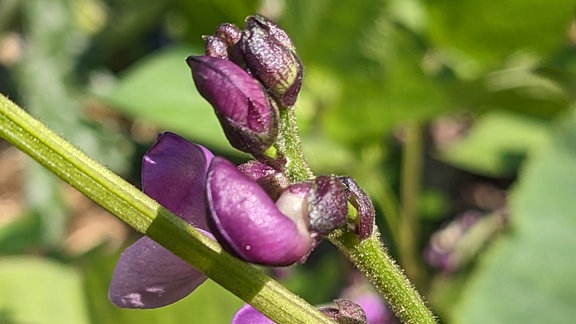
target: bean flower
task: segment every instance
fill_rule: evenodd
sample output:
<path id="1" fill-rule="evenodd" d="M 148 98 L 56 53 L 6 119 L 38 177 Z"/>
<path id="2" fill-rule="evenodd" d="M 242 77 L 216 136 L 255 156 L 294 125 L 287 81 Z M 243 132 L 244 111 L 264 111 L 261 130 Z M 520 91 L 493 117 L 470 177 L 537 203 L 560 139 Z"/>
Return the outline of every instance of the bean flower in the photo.
<path id="1" fill-rule="evenodd" d="M 312 234 L 308 231 L 307 220 L 302 212 L 283 213 L 260 185 L 242 173 L 231 163 L 220 157 L 216 157 L 204 147 L 189 142 L 174 133 L 161 134 L 156 143 L 145 155 L 142 162 L 142 190 L 172 212 L 208 236 L 215 239 L 231 253 L 249 262 L 273 266 L 283 266 L 297 262 L 308 254 L 313 244 Z M 115 269 L 109 291 L 109 298 L 116 306 L 131 308 L 153 308 L 168 305 L 188 295 L 206 279 L 204 275 L 149 238 L 142 237 L 124 251 Z M 290 202 L 305 204 L 304 197 Z"/>

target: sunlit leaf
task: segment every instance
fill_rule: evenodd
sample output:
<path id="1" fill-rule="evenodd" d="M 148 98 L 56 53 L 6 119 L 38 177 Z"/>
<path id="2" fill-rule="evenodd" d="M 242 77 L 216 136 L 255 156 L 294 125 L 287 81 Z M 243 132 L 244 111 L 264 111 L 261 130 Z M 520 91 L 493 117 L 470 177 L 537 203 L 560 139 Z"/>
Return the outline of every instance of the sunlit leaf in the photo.
<path id="1" fill-rule="evenodd" d="M 447 0 L 427 0 L 426 4 L 429 15 L 429 34 L 433 42 L 446 50 L 459 52 L 476 60 L 478 65 L 486 67 L 496 64 L 507 56 L 516 52 L 526 50 L 541 54 L 548 54 L 560 47 L 566 39 L 566 32 L 573 17 L 574 2 L 569 0 L 532 0 L 528 1 L 518 0 L 502 1 L 492 0 L 451 1 Z"/>
<path id="2" fill-rule="evenodd" d="M 512 197 L 511 204 L 511 220 L 513 229 L 506 237 L 495 244 L 482 261 L 475 275 L 469 283 L 459 304 L 454 306 L 454 318 L 456 323 L 571 323 L 576 317 L 576 278 L 574 274 L 576 259 L 571 256 L 576 248 L 576 210 L 574 206 L 574 193 L 576 189 L 576 175 L 573 171 L 576 164 L 576 115 L 573 110 L 570 116 L 565 116 L 560 124 L 550 145 L 543 148 L 529 162 L 522 174 L 523 177 Z"/>

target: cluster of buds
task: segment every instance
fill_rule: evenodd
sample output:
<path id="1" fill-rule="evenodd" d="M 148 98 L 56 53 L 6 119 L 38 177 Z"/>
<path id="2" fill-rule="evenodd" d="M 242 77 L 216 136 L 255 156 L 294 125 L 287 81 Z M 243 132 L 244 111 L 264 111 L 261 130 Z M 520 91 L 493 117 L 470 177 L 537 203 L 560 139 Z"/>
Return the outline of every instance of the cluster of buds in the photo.
<path id="1" fill-rule="evenodd" d="M 228 139 L 232 146 L 246 153 L 257 155 L 269 148 L 276 140 L 278 133 L 278 109 L 288 109 L 294 105 L 301 87 L 303 70 L 302 65 L 295 52 L 295 48 L 287 34 L 276 24 L 264 17 L 256 15 L 247 18 L 244 31 L 229 23 L 220 24 L 213 35 L 205 36 L 205 56 L 189 56 L 186 61 L 192 70 L 193 79 L 200 94 L 212 105 Z"/>
<path id="2" fill-rule="evenodd" d="M 236 148 L 253 155 L 257 159 L 237 166 L 221 157 L 216 157 L 204 147 L 189 142 L 174 133 L 161 133 L 157 142 L 144 157 L 142 167 L 143 190 L 162 205 L 219 243 L 226 251 L 250 263 L 271 266 L 285 266 L 304 261 L 323 237 L 340 228 L 354 231 L 362 241 L 372 235 L 375 214 L 373 205 L 367 195 L 351 177 L 324 175 L 298 182 L 291 181 L 285 173 L 285 166 L 261 157 L 263 152 L 276 142 L 279 128 L 279 109 L 292 109 L 301 86 L 302 66 L 295 53 L 294 45 L 281 28 L 264 17 L 252 16 L 247 18 L 244 31 L 231 24 L 221 24 L 214 35 L 206 36 L 206 55 L 186 58 L 198 91 L 213 107 L 229 141 Z M 109 294 L 113 303 L 121 307 L 150 308 L 167 305 L 187 295 L 204 281 L 206 277 L 145 236 L 125 251 L 116 267 Z"/>

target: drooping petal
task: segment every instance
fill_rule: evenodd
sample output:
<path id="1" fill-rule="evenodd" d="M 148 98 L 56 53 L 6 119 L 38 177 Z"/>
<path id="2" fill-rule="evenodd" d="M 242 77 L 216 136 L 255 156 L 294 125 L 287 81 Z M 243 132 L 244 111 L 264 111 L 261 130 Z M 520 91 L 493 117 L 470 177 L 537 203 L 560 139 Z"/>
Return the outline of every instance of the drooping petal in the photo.
<path id="1" fill-rule="evenodd" d="M 197 228 L 208 230 L 205 199 L 205 182 L 208 166 L 213 157 L 212 153 L 202 146 L 192 143 L 173 133 L 167 132 L 159 135 L 156 143 L 145 155 L 142 162 L 142 187 L 144 192 L 166 208 Z"/>
<path id="2" fill-rule="evenodd" d="M 126 308 L 158 308 L 176 302 L 189 294 L 197 287 L 205 281 L 207 277 L 160 245 L 148 237 L 142 237 L 124 251 L 117 263 L 109 289 L 109 299 L 115 306 Z M 207 236 L 212 237 L 212 235 L 201 230 Z"/>
<path id="3" fill-rule="evenodd" d="M 207 185 L 207 198 L 214 225 L 214 234 L 221 244 L 246 261 L 266 265 L 283 266 L 295 263 L 307 255 L 311 248 L 313 241 L 307 229 L 296 225 L 293 221 L 281 213 L 267 193 L 256 183 L 241 173 L 233 164 L 222 158 L 216 157 L 212 161 L 208 172 Z"/>
<path id="4" fill-rule="evenodd" d="M 276 324 L 263 314 L 249 304 L 245 304 L 244 306 L 239 309 L 231 321 L 231 324 Z"/>

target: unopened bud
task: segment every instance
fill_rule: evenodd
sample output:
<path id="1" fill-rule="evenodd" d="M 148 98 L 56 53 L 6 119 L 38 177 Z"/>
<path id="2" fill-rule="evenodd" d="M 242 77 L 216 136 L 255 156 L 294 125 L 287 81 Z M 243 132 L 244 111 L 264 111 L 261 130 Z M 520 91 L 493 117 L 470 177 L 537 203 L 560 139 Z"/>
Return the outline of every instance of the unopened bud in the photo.
<path id="1" fill-rule="evenodd" d="M 199 92 L 213 107 L 227 137 L 232 146 L 244 152 L 252 154 L 260 154 L 272 145 L 276 139 L 278 132 L 278 115 L 277 108 L 270 100 L 258 82 L 244 70 L 232 62 L 221 58 L 206 56 L 188 56 L 187 62 L 191 69 L 194 81 Z"/>
<path id="2" fill-rule="evenodd" d="M 323 175 L 317 177 L 314 181 L 308 200 L 309 206 L 310 225 L 312 230 L 323 235 L 329 234 L 332 231 L 345 225 L 347 221 L 348 209 L 347 201 L 348 199 L 348 192 L 343 184 L 337 176 L 329 176 Z"/>
<path id="3" fill-rule="evenodd" d="M 351 324 L 363 324 L 367 323 L 366 314 L 362 307 L 355 303 L 349 300 L 343 299 L 336 299 L 334 301 L 337 307 L 321 307 L 319 310 L 323 313 L 330 318 L 334 320 L 338 323 Z"/>
<path id="4" fill-rule="evenodd" d="M 339 178 L 347 188 L 350 196 L 349 202 L 356 208 L 358 215 L 356 231 L 362 241 L 372 235 L 375 218 L 375 210 L 372 202 L 368 195 L 358 185 L 352 178 L 346 176 Z"/>
<path id="5" fill-rule="evenodd" d="M 284 106 L 290 106 L 294 105 L 301 87 L 303 68 L 301 63 L 296 55 L 294 47 L 291 41 L 285 32 L 277 25 L 263 16 L 251 16 L 246 19 L 246 25 L 239 43 L 240 49 L 243 55 L 246 67 L 252 74 L 260 80 L 268 91 Z"/>

